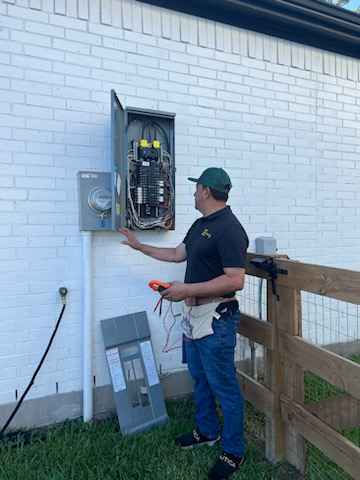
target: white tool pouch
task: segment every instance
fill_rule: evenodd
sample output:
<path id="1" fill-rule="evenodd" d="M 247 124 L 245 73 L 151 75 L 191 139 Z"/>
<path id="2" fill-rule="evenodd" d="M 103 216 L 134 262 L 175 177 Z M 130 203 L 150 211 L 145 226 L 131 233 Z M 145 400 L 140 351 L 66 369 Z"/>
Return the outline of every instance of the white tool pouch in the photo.
<path id="1" fill-rule="evenodd" d="M 183 305 L 182 328 L 185 336 L 192 340 L 199 339 L 214 333 L 212 326 L 212 322 L 214 318 L 218 319 L 221 316 L 215 311 L 220 302 L 216 302 L 197 306 L 187 306 L 184 302 Z"/>

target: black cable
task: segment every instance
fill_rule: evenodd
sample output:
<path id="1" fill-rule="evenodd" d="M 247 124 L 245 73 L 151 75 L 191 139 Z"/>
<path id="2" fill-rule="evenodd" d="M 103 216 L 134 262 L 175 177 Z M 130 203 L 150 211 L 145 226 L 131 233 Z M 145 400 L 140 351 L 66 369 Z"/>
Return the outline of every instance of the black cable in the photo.
<path id="1" fill-rule="evenodd" d="M 0 432 L 0 441 L 4 437 L 4 433 L 15 416 L 27 394 L 31 388 L 35 380 L 37 375 L 40 370 L 45 359 L 49 351 L 60 324 L 63 314 L 65 310 L 66 306 L 65 301 L 53 332 L 46 349 L 28 385 L 23 394 L 19 400 L 13 411 L 3 427 Z M 59 290 L 64 302 L 64 299 L 67 293 L 67 289 L 66 291 L 61 292 L 62 289 Z"/>

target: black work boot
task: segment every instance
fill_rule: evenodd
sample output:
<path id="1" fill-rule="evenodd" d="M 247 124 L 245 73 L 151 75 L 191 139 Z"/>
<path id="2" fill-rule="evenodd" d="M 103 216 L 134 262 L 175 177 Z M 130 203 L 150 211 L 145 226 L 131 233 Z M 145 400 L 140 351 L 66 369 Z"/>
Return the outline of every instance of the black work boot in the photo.
<path id="1" fill-rule="evenodd" d="M 245 457 L 240 457 L 224 452 L 222 453 L 212 468 L 209 473 L 208 480 L 225 480 L 235 473 L 245 461 Z"/>
<path id="2" fill-rule="evenodd" d="M 187 448 L 192 448 L 196 446 L 205 445 L 212 446 L 220 440 L 220 436 L 214 439 L 210 439 L 204 436 L 198 429 L 195 429 L 191 432 L 187 433 L 180 436 L 175 439 L 175 443 L 182 448 L 186 449 Z"/>

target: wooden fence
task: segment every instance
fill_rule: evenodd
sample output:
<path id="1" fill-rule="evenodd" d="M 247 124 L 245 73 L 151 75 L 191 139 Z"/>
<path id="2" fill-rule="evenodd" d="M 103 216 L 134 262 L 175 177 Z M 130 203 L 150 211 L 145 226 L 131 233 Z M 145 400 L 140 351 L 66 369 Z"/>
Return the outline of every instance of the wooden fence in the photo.
<path id="1" fill-rule="evenodd" d="M 287 460 L 301 471 L 305 471 L 305 438 L 317 447 L 334 462 L 355 479 L 360 479 L 360 448 L 339 433 L 336 429 L 360 426 L 360 365 L 335 353 L 305 341 L 302 336 L 301 291 L 305 291 L 360 305 L 360 272 L 326 267 L 301 263 L 281 257 L 275 257 L 276 266 L 288 273 L 280 274 L 276 282 L 279 300 L 273 295 L 271 284 L 267 274 L 254 266 L 251 262 L 255 257 L 268 258 L 260 255 L 248 254 L 246 274 L 267 279 L 267 321 L 262 321 L 243 313 L 239 333 L 243 336 L 265 347 L 264 368 L 264 383 L 259 382 L 242 372 L 238 371 L 239 378 L 245 398 L 266 415 L 266 424 L 265 433 L 267 458 L 273 462 Z M 310 371 L 345 392 L 333 398 L 322 400 L 315 405 L 304 403 L 304 373 Z"/>

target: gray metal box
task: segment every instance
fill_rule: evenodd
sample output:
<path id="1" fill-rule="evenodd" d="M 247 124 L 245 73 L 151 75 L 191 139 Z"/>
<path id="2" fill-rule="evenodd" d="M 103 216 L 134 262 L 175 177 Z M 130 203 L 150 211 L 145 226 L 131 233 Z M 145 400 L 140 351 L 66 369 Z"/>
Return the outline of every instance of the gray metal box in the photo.
<path id="1" fill-rule="evenodd" d="M 255 240 L 256 253 L 268 255 L 272 255 L 276 254 L 277 250 L 277 242 L 275 238 L 273 237 L 268 237 L 262 236 L 264 237 L 257 237 Z"/>
<path id="2" fill-rule="evenodd" d="M 101 328 L 106 352 L 106 356 L 113 387 L 114 396 L 120 428 L 123 434 L 130 434 L 139 432 L 164 423 L 168 420 L 162 388 L 157 371 L 150 338 L 150 332 L 146 312 L 140 312 L 101 321 Z"/>
<path id="3" fill-rule="evenodd" d="M 171 202 L 172 218 L 168 230 L 175 230 L 175 134 L 174 130 L 175 114 L 164 112 L 138 108 L 124 108 L 118 98 L 115 91 L 111 90 L 111 112 L 112 180 L 113 184 L 112 225 L 113 230 L 117 230 L 121 227 L 132 227 L 131 214 L 134 209 L 133 205 L 129 204 L 130 181 L 129 174 L 129 159 L 131 155 L 131 146 L 134 141 L 138 141 L 142 138 L 153 135 L 157 135 L 159 140 L 170 157 L 171 171 L 170 177 L 172 186 L 171 190 Z M 152 132 L 152 128 L 156 128 L 157 133 Z"/>
<path id="4" fill-rule="evenodd" d="M 88 171 L 78 172 L 79 217 L 79 223 L 81 231 L 111 230 L 112 226 L 111 209 L 111 200 L 112 196 L 111 189 L 111 173 Z"/>

